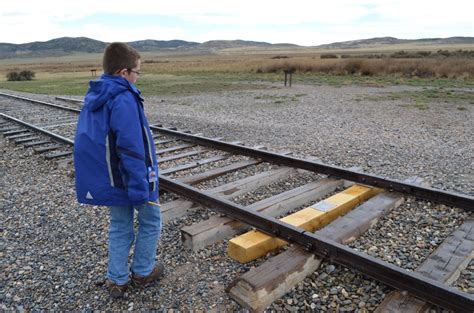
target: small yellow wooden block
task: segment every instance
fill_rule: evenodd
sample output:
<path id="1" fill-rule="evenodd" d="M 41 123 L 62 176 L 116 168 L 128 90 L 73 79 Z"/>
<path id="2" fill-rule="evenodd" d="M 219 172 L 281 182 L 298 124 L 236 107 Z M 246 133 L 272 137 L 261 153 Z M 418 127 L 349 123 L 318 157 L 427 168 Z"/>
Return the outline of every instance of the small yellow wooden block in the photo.
<path id="1" fill-rule="evenodd" d="M 360 203 L 366 200 L 382 190 L 360 185 L 354 185 L 349 188 L 341 192 L 302 210 L 281 219 L 282 221 L 292 225 L 312 232 L 330 223 L 339 216 L 344 214 Z M 268 235 L 259 231 L 253 230 L 234 238 L 229 241 L 228 250 L 229 256 L 241 263 L 246 263 L 266 254 L 270 251 L 274 250 L 287 244 L 286 241 Z"/>
<path id="2" fill-rule="evenodd" d="M 325 213 L 318 210 L 308 207 L 283 218 L 280 220 L 294 226 L 302 228 L 308 231 L 313 231 L 313 229 L 316 229 L 319 224 L 319 218 Z"/>

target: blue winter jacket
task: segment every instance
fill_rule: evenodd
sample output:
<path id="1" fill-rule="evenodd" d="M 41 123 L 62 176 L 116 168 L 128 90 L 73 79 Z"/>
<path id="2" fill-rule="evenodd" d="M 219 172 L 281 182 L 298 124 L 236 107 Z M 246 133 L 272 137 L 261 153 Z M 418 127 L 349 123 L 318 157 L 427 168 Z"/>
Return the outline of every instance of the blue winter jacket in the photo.
<path id="1" fill-rule="evenodd" d="M 90 86 L 85 98 L 85 104 L 79 116 L 75 139 L 74 152 L 74 158 L 77 198 L 80 203 L 113 206 L 137 205 L 158 200 L 158 168 L 152 135 L 143 108 L 143 100 L 138 89 L 122 77 L 103 74 L 98 80 L 90 82 Z"/>

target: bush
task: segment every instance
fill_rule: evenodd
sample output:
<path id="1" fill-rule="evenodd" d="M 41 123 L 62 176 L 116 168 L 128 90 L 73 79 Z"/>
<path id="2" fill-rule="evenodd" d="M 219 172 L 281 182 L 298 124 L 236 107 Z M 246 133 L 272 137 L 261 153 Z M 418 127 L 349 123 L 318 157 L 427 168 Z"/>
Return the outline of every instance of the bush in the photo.
<path id="1" fill-rule="evenodd" d="M 280 73 L 285 70 L 293 70 L 297 73 L 319 73 L 337 75 L 358 75 L 362 76 L 385 75 L 396 75 L 408 77 L 430 78 L 439 77 L 471 79 L 474 78 L 474 59 L 470 57 L 444 58 L 439 58 L 433 57 L 433 52 L 430 57 L 422 58 L 409 58 L 405 59 L 391 58 L 376 58 L 368 59 L 362 58 L 326 59 L 326 60 L 302 58 L 281 62 L 281 60 L 271 62 L 261 63 L 253 69 L 256 73 Z"/>
<path id="2" fill-rule="evenodd" d="M 35 73 L 33 71 L 27 70 L 23 70 L 25 71 L 17 72 L 10 72 L 6 75 L 8 81 L 27 81 L 31 80 L 35 77 Z"/>
<path id="3" fill-rule="evenodd" d="M 320 57 L 322 59 L 337 59 L 338 57 L 337 55 L 333 54 L 321 54 Z"/>

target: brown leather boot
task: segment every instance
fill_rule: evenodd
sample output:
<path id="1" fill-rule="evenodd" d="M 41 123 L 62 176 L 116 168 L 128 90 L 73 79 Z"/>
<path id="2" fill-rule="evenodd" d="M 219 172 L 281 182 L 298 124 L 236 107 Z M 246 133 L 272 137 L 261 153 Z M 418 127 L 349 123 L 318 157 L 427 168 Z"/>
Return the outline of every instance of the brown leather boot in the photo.
<path id="1" fill-rule="evenodd" d="M 152 272 L 148 275 L 144 277 L 140 277 L 134 274 L 132 274 L 131 279 L 132 285 L 135 287 L 142 287 L 147 285 L 160 279 L 164 276 L 164 268 L 163 264 L 157 262 Z"/>
<path id="2" fill-rule="evenodd" d="M 118 285 L 113 282 L 109 280 L 107 280 L 106 285 L 109 290 L 111 297 L 115 299 L 124 298 L 125 293 L 129 286 L 129 283 L 128 283 L 124 285 Z"/>

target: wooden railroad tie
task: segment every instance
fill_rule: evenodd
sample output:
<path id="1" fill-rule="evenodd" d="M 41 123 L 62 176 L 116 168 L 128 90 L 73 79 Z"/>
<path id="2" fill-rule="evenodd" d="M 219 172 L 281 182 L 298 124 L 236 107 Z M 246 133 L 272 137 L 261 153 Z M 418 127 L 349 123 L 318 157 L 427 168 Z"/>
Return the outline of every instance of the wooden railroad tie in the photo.
<path id="1" fill-rule="evenodd" d="M 29 132 L 28 133 L 24 133 L 10 136 L 5 136 L 10 140 L 15 140 L 16 142 L 16 139 L 20 139 L 32 136 L 33 134 Z"/>
<path id="2" fill-rule="evenodd" d="M 312 232 L 328 224 L 339 216 L 346 213 L 360 203 L 381 192 L 381 189 L 360 185 L 354 185 L 343 191 L 311 206 L 281 219 L 283 221 L 294 226 L 296 226 Z M 246 263 L 263 256 L 267 253 L 277 249 L 288 243 L 285 241 L 256 230 L 252 230 L 229 241 L 228 250 L 228 255 L 241 263 Z"/>
<path id="3" fill-rule="evenodd" d="M 20 144 L 29 142 L 34 141 L 40 139 L 40 137 L 38 136 L 31 136 L 30 134 L 30 137 L 23 138 L 17 139 L 15 141 L 16 144 Z"/>
<path id="4" fill-rule="evenodd" d="M 14 129 L 16 130 L 12 130 L 4 132 L 3 131 L 3 136 L 6 137 L 11 138 L 15 138 L 14 135 L 19 134 L 28 133 L 31 131 L 28 129 Z"/>

